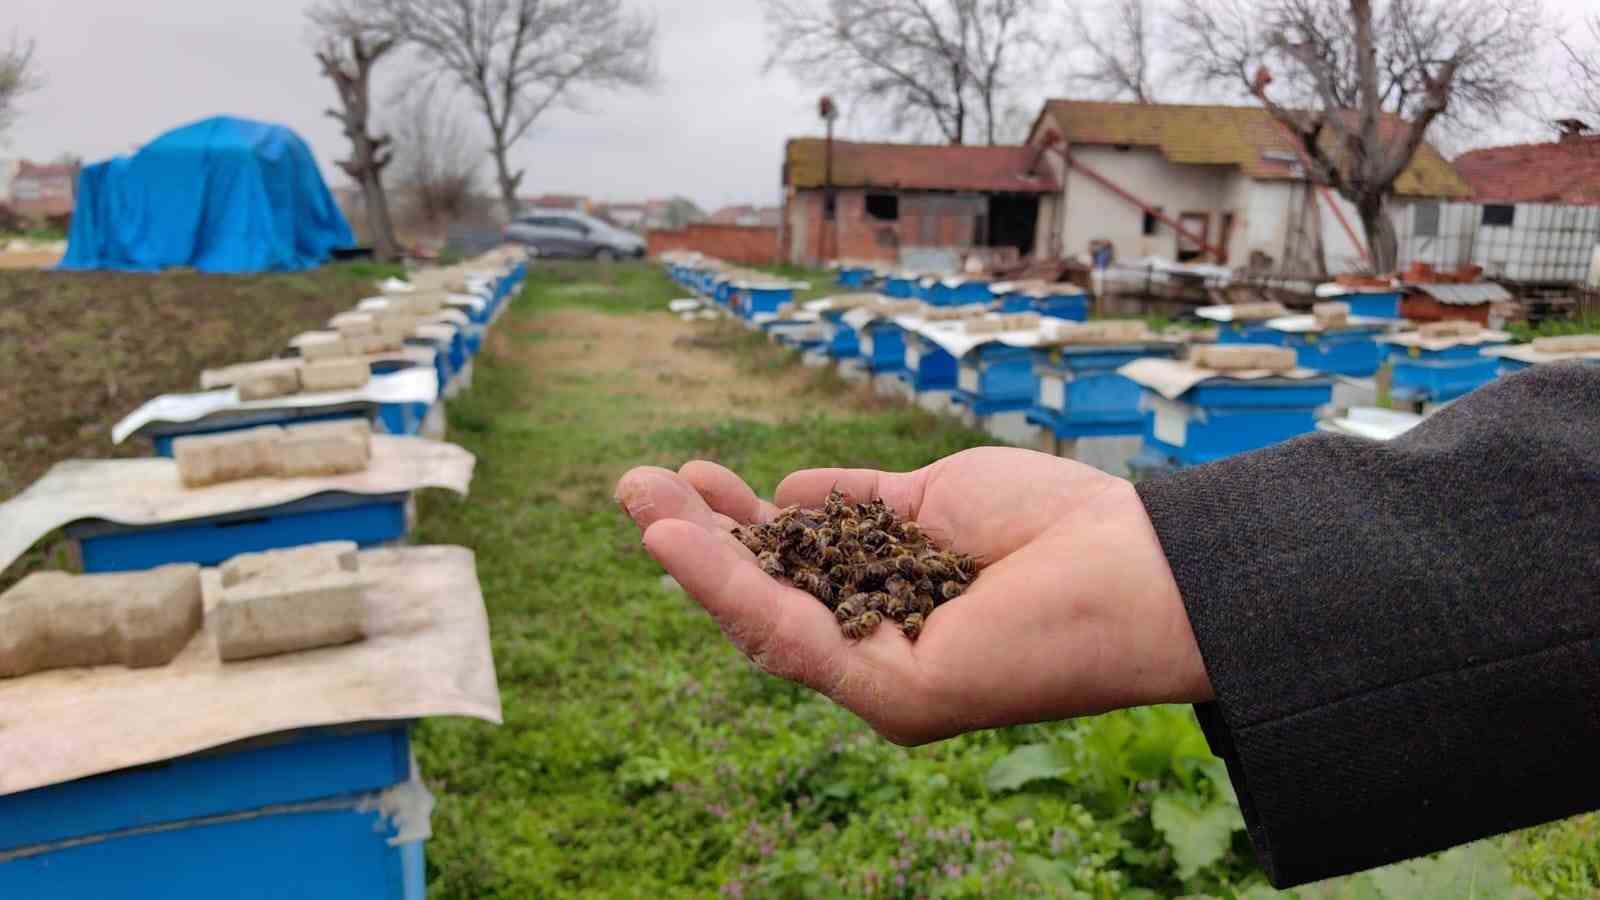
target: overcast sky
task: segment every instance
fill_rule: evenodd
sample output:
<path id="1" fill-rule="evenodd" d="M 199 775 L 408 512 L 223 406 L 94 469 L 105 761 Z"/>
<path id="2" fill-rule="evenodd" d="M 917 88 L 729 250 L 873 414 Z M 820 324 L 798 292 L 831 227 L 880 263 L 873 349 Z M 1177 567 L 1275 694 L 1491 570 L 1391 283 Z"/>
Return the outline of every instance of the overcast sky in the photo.
<path id="1" fill-rule="evenodd" d="M 68 151 L 91 160 L 129 151 L 174 126 L 212 115 L 228 114 L 286 124 L 307 138 L 333 181 L 331 163 L 348 149 L 336 124 L 322 112 L 335 98 L 310 55 L 303 11 L 309 2 L 277 0 L 0 0 L 0 41 L 9 30 L 37 40 L 37 59 L 48 84 L 23 102 L 23 117 L 0 154 L 46 159 Z M 790 136 L 819 132 L 814 112 L 818 86 L 799 84 L 783 73 L 762 74 L 766 38 L 757 0 L 638 0 L 659 17 L 661 85 L 652 92 L 593 96 L 587 113 L 550 113 L 516 151 L 516 162 L 529 168 L 521 193 L 582 193 L 605 201 L 684 194 L 709 209 L 735 202 L 778 203 L 782 143 Z M 1594 0 L 1546 0 L 1549 7 L 1570 17 L 1590 7 Z M 882 138 L 859 116 L 841 123 L 841 134 Z M 1043 83 L 1029 104 L 1053 90 Z"/>

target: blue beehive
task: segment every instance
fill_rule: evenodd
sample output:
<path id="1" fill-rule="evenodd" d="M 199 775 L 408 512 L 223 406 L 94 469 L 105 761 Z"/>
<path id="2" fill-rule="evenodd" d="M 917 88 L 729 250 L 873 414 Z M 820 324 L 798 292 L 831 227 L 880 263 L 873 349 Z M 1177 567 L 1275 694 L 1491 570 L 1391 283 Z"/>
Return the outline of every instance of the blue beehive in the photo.
<path id="1" fill-rule="evenodd" d="M 65 534 L 77 543 L 84 572 L 95 573 L 145 570 L 169 563 L 190 562 L 213 566 L 242 553 L 348 539 L 366 548 L 398 540 L 407 534 L 409 492 L 369 495 L 330 491 L 287 504 L 155 525 L 128 525 L 97 519 L 82 520 L 64 527 Z"/>
<path id="2" fill-rule="evenodd" d="M 1396 319 L 1400 318 L 1401 291 L 1390 291 L 1351 293 L 1339 296 L 1335 299 L 1349 304 L 1351 316 Z"/>
<path id="3" fill-rule="evenodd" d="M 826 354 L 833 359 L 852 359 L 859 356 L 859 338 L 856 331 L 842 321 L 844 310 L 828 310 L 823 312 L 823 319 L 829 335 L 826 345 Z"/>
<path id="4" fill-rule="evenodd" d="M 1217 342 L 1223 344 L 1268 344 L 1281 347 L 1284 343 L 1284 333 L 1270 327 L 1263 321 L 1219 322 Z"/>
<path id="5" fill-rule="evenodd" d="M 957 277 L 934 281 L 928 288 L 927 302 L 937 306 L 949 306 L 987 303 L 995 300 L 995 295 L 989 282 L 979 279 Z"/>
<path id="6" fill-rule="evenodd" d="M 757 314 L 774 313 L 784 304 L 792 301 L 795 288 L 790 285 L 774 283 L 736 287 L 737 298 L 735 309 L 742 316 L 749 318 Z"/>
<path id="7" fill-rule="evenodd" d="M 1034 403 L 1028 410 L 1027 422 L 1051 429 L 1055 437 L 1062 439 L 1140 434 L 1144 426 L 1144 414 L 1140 407 L 1143 388 L 1116 371 L 1124 365 L 1142 357 L 1174 357 L 1177 348 L 1170 344 L 1143 343 L 1111 346 L 1072 346 L 1032 350 L 1037 387 Z"/>
<path id="8" fill-rule="evenodd" d="M 1317 409 L 1332 401 L 1332 378 L 1295 379 L 1272 377 L 1253 380 L 1213 377 L 1189 389 L 1174 400 L 1146 388 L 1142 402 L 1146 409 L 1141 451 L 1129 465 L 1137 471 L 1148 472 L 1206 463 L 1269 446 L 1315 430 Z"/>
<path id="9" fill-rule="evenodd" d="M 1429 350 L 1415 346 L 1389 348 L 1389 359 L 1392 369 L 1391 396 L 1394 401 L 1409 403 L 1428 401 L 1440 403 L 1456 399 L 1495 379 L 1500 372 L 1500 359 L 1481 355 L 1479 345 L 1460 345 L 1441 350 Z"/>
<path id="10" fill-rule="evenodd" d="M 905 369 L 905 330 L 891 321 L 880 319 L 867 324 L 858 337 L 859 350 L 869 372 L 876 374 L 894 374 Z"/>
<path id="11" fill-rule="evenodd" d="M 1032 404 L 1037 390 L 1031 349 L 991 342 L 980 345 L 961 358 L 954 401 L 968 407 L 976 416 L 987 416 L 996 413 L 1027 410 Z"/>
<path id="12" fill-rule="evenodd" d="M 243 900 L 295 897 L 421 900 L 426 889 L 421 841 L 390 846 L 399 833 L 380 811 L 361 811 L 361 800 L 411 779 L 409 738 L 405 722 L 368 727 L 315 729 L 244 742 L 163 763 L 119 771 L 0 797 L 0 858 L 0 896 L 41 900 L 127 900 L 155 896 L 177 900 L 207 900 L 221 896 Z"/>
<path id="13" fill-rule="evenodd" d="M 866 266 L 846 265 L 839 268 L 836 280 L 838 284 L 846 288 L 859 289 L 867 287 L 873 278 L 874 273 L 872 268 Z"/>
<path id="14" fill-rule="evenodd" d="M 902 273 L 898 273 L 889 276 L 885 279 L 882 291 L 888 297 L 899 299 L 910 299 L 917 297 L 918 285 L 918 277 Z"/>
<path id="15" fill-rule="evenodd" d="M 1279 330 L 1277 344 L 1295 350 L 1298 366 L 1330 374 L 1370 378 L 1382 365 L 1385 353 L 1375 339 L 1389 329 L 1386 324 L 1352 324 L 1347 326 L 1321 331 Z"/>
<path id="16" fill-rule="evenodd" d="M 953 355 L 922 335 L 911 332 L 904 332 L 904 354 L 902 368 L 898 374 L 917 394 L 933 391 L 953 391 L 957 385 L 959 363 Z"/>

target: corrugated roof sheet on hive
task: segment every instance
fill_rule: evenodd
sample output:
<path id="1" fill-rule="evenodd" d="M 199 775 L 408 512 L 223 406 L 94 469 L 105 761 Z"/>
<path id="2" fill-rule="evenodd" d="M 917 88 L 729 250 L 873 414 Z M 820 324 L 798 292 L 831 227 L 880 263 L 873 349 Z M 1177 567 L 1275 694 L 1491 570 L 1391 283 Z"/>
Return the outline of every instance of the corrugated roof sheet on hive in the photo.
<path id="1" fill-rule="evenodd" d="M 1047 174 L 1029 175 L 1028 170 L 1038 150 L 1024 146 L 966 146 L 866 143 L 833 141 L 832 183 L 835 187 L 1035 193 L 1055 192 L 1060 186 Z M 784 168 L 786 184 L 803 190 L 825 187 L 826 141 L 816 138 L 796 138 L 787 142 Z"/>
<path id="2" fill-rule="evenodd" d="M 1174 164 L 1235 165 L 1247 176 L 1258 179 L 1298 179 L 1292 141 L 1263 108 L 1217 105 L 1139 104 L 1095 101 L 1049 100 L 1040 116 L 1051 116 L 1069 144 L 1131 145 L 1157 148 Z M 1424 142 L 1394 187 L 1400 195 L 1440 197 L 1467 197 L 1471 189 L 1436 149 Z M 1397 134 L 1403 120 L 1386 115 L 1384 128 Z"/>

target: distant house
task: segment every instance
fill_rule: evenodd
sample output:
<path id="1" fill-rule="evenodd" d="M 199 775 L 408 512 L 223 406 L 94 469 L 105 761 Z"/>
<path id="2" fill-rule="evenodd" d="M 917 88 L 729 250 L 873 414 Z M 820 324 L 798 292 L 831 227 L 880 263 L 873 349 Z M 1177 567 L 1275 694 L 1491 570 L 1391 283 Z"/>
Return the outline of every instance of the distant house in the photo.
<path id="1" fill-rule="evenodd" d="M 1494 147 L 1467 152 L 1455 160 L 1456 169 L 1471 188 L 1473 202 L 1440 211 L 1441 231 L 1470 261 L 1483 267 L 1488 275 L 1510 281 L 1537 284 L 1571 284 L 1590 278 L 1600 240 L 1600 136 L 1580 120 L 1568 119 L 1557 123 L 1563 132 L 1555 142 Z"/>
<path id="2" fill-rule="evenodd" d="M 783 210 L 776 207 L 760 207 L 749 205 L 735 205 L 721 208 L 713 213 L 707 220 L 713 224 L 734 225 L 748 227 L 776 227 L 781 223 Z"/>
<path id="3" fill-rule="evenodd" d="M 1323 267 L 1338 271 L 1359 268 L 1362 258 L 1333 209 L 1337 207 L 1356 236 L 1363 233 L 1354 209 L 1342 199 L 1325 197 L 1310 184 L 1291 138 L 1262 107 L 1150 104 L 1065 100 L 1049 100 L 1029 131 L 1030 167 L 1060 184 L 1041 206 L 1037 244 L 1048 252 L 1088 257 L 1093 249 L 1107 247 L 1119 259 L 1154 257 L 1310 273 Z M 1467 197 L 1470 189 L 1435 149 L 1424 144 L 1396 183 L 1389 209 L 1403 235 L 1418 206 Z M 1401 264 L 1408 263 L 1410 248 L 1402 241 Z M 1183 237 L 1168 223 L 1177 223 L 1192 239 Z M 1388 127 L 1398 129 L 1401 120 L 1389 119 Z"/>
<path id="4" fill-rule="evenodd" d="M 8 206 L 11 195 L 11 185 L 22 163 L 21 159 L 11 158 L 0 158 L 0 206 Z"/>
<path id="5" fill-rule="evenodd" d="M 36 164 L 21 160 L 11 179 L 8 204 L 13 211 L 25 219 L 43 220 L 70 216 L 74 206 L 75 184 L 79 169 L 78 164 Z"/>
<path id="6" fill-rule="evenodd" d="M 643 203 L 608 203 L 596 205 L 593 210 L 594 215 L 604 219 L 620 227 L 636 230 L 642 230 L 647 212 L 647 205 Z"/>
<path id="7" fill-rule="evenodd" d="M 954 269 L 964 254 L 977 249 L 1005 248 L 1021 256 L 1033 252 L 1042 198 L 1058 194 L 1060 187 L 1052 173 L 1030 173 L 1035 150 L 1018 146 L 943 146 L 832 141 L 831 150 L 823 139 L 801 138 L 788 141 L 782 173 L 784 193 L 780 239 L 783 257 L 791 262 L 812 264 L 831 259 L 869 260 L 921 269 Z"/>

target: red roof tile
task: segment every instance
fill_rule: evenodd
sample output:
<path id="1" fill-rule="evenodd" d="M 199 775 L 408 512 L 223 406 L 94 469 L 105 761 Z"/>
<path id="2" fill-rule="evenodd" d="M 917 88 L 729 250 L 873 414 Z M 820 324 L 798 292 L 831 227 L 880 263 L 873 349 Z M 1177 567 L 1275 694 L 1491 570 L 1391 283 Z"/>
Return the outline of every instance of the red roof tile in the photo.
<path id="1" fill-rule="evenodd" d="M 1514 145 L 1469 151 L 1455 159 L 1455 168 L 1473 190 L 1473 199 L 1482 202 L 1554 202 L 1585 205 L 1600 204 L 1600 136 L 1582 136 L 1552 143 Z"/>
<path id="2" fill-rule="evenodd" d="M 1037 150 L 1022 146 L 964 146 L 860 143 L 834 140 L 833 144 L 832 180 L 835 187 L 1038 193 L 1052 192 L 1059 188 L 1049 176 L 1031 176 L 1026 174 Z M 786 148 L 784 171 L 785 184 L 803 189 L 824 187 L 826 141 L 815 138 L 790 139 Z"/>

